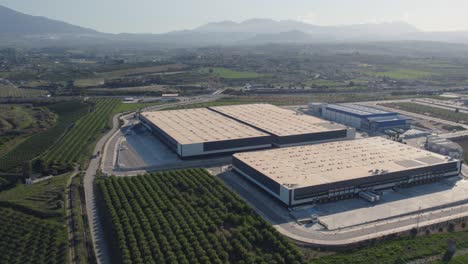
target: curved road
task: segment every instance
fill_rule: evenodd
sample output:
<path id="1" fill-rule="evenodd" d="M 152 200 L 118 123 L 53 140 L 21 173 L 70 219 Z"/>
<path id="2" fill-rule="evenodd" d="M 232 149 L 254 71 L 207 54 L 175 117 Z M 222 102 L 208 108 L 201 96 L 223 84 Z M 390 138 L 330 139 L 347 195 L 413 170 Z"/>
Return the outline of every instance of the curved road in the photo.
<path id="1" fill-rule="evenodd" d="M 101 155 L 91 160 L 85 174 L 83 182 L 85 194 L 86 208 L 88 221 L 88 225 L 90 229 L 91 237 L 97 261 L 98 264 L 105 263 L 111 263 L 106 242 L 105 241 L 102 221 L 99 221 L 99 216 L 97 210 L 97 203 L 95 195 L 96 190 L 95 181 L 96 172 L 99 168 L 101 159 Z M 95 147 L 93 153 L 96 153 L 101 150 L 106 142 L 119 127 L 119 118 L 120 114 L 118 114 L 113 117 L 112 123 L 113 123 L 112 129 L 105 134 L 98 142 Z"/>

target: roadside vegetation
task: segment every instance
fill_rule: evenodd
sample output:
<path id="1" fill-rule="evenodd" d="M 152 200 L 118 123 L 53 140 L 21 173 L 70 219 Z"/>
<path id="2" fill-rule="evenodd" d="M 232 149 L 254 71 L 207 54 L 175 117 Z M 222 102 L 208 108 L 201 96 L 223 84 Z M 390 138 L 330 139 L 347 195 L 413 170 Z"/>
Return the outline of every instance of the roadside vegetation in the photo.
<path id="1" fill-rule="evenodd" d="M 227 188 L 217 179 L 201 169 L 190 169 L 149 174 L 142 176 L 121 178 L 113 177 L 103 178 L 97 182 L 104 208 L 107 231 L 113 244 L 114 257 L 124 263 L 290 263 L 302 263 L 303 259 L 296 247 L 289 242 L 259 216 L 242 200 Z"/>
<path id="2" fill-rule="evenodd" d="M 82 264 L 91 264 L 96 262 L 94 255 L 94 251 L 88 226 L 87 225 L 87 220 L 85 204 L 84 190 L 82 182 L 84 173 L 80 173 L 72 179 L 69 189 L 68 196 L 69 194 L 70 202 L 69 206 L 70 208 L 70 220 L 72 236 L 70 243 L 70 247 L 73 248 L 74 256 L 73 263 Z"/>
<path id="3" fill-rule="evenodd" d="M 344 263 L 351 264 L 362 264 L 375 263 L 384 264 L 407 263 L 410 261 L 420 259 L 431 256 L 439 256 L 440 258 L 445 254 L 447 247 L 447 240 L 453 238 L 456 240 L 456 244 L 458 249 L 468 248 L 468 232 L 465 231 L 447 233 L 426 235 L 414 237 L 401 238 L 393 241 L 383 242 L 360 249 L 347 252 L 337 253 L 333 255 L 318 258 L 311 261 L 312 264 L 340 264 Z"/>

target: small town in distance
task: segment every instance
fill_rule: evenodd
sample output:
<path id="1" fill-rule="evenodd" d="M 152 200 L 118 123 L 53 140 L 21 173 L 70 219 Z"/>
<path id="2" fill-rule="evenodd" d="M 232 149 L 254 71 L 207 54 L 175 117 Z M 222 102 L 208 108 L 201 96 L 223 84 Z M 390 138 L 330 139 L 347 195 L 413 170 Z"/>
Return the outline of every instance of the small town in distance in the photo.
<path id="1" fill-rule="evenodd" d="M 459 6 L 460 11 L 468 8 L 464 3 L 430 3 L 417 0 L 408 3 L 384 1 L 378 4 L 365 0 L 368 10 L 357 10 L 355 4 L 339 0 L 339 6 L 326 1 L 268 4 L 257 1 L 183 3 L 157 0 L 137 4 L 127 1 L 106 6 L 87 0 L 63 3 L 0 0 L 0 264 L 20 263 L 95 264 L 168 263 L 377 264 L 468 263 L 468 41 L 463 14 L 446 6 Z"/>

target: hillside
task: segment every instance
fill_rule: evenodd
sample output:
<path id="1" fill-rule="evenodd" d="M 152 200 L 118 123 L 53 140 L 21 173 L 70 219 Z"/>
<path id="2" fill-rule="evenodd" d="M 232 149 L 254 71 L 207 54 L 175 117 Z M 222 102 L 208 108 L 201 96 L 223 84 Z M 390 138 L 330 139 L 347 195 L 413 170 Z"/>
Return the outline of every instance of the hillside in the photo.
<path id="1" fill-rule="evenodd" d="M 43 17 L 27 15 L 0 5 L 0 35 L 11 35 L 15 36 L 30 35 L 59 34 L 98 34 L 97 31 L 73 25 L 63 22 Z"/>

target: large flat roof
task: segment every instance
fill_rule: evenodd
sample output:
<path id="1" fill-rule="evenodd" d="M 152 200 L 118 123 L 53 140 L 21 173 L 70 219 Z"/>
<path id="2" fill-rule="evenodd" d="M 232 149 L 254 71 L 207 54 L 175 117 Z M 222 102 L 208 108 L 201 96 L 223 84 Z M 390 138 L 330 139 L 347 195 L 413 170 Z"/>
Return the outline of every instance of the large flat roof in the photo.
<path id="1" fill-rule="evenodd" d="M 269 178 L 290 189 L 301 187 L 325 184 L 377 175 L 376 169 L 382 174 L 430 166 L 450 162 L 444 156 L 379 137 L 301 146 L 234 154 L 233 156 Z"/>
<path id="2" fill-rule="evenodd" d="M 365 117 L 376 116 L 393 115 L 397 115 L 397 113 L 395 112 L 390 112 L 370 107 L 354 104 L 330 104 L 325 107 L 342 112 L 344 112 L 358 116 Z"/>
<path id="3" fill-rule="evenodd" d="M 250 125 L 277 136 L 285 136 L 305 134 L 322 132 L 347 129 L 346 127 L 341 125 L 332 123 L 328 121 L 307 115 L 301 114 L 291 110 L 289 110 L 268 104 L 247 104 L 245 105 L 240 105 L 213 107 L 208 107 L 211 109 L 218 112 Z"/>
<path id="4" fill-rule="evenodd" d="M 268 136 L 269 135 L 251 127 L 238 122 L 208 109 L 204 108 L 196 109 L 173 110 L 163 111 L 144 112 L 140 114 L 143 116 L 168 135 L 181 144 L 189 144 L 238 139 Z"/>

